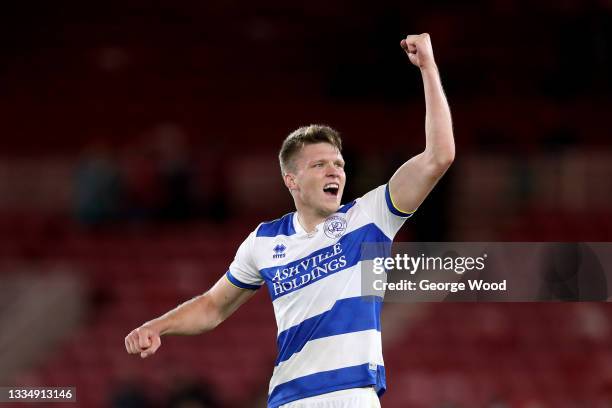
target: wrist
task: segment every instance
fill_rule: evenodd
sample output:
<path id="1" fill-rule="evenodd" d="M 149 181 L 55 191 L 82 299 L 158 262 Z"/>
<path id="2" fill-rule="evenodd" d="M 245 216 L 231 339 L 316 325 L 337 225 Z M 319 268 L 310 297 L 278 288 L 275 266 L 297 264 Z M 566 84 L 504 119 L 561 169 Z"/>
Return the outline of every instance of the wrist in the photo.
<path id="1" fill-rule="evenodd" d="M 159 318 L 147 322 L 142 325 L 142 327 L 146 328 L 156 333 L 160 336 L 161 336 L 167 332 L 168 330 L 167 324 L 165 324 L 164 320 Z"/>
<path id="2" fill-rule="evenodd" d="M 438 74 L 438 70 L 437 66 L 435 62 L 431 62 L 431 63 L 423 65 L 424 66 L 419 67 L 422 74 L 424 75 L 429 74 L 433 74 L 437 75 Z"/>

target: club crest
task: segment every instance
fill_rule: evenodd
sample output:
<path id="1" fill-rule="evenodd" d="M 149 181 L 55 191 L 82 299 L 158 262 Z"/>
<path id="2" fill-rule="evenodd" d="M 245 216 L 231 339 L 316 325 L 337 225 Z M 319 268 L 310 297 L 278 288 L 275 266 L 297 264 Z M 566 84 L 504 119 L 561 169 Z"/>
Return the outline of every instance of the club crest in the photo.
<path id="1" fill-rule="evenodd" d="M 333 239 L 341 237 L 345 232 L 347 227 L 347 223 L 346 219 L 342 216 L 338 215 L 333 215 L 326 219 L 324 226 L 324 232 L 328 237 Z"/>

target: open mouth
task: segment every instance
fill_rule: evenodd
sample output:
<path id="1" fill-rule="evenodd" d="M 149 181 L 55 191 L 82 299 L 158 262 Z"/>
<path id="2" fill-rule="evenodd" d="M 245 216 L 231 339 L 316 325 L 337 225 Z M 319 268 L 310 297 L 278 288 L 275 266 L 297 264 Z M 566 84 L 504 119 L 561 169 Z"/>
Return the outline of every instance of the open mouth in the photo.
<path id="1" fill-rule="evenodd" d="M 339 187 L 338 183 L 329 183 L 324 186 L 323 191 L 326 195 L 330 196 L 335 197 L 337 196 L 339 191 Z"/>

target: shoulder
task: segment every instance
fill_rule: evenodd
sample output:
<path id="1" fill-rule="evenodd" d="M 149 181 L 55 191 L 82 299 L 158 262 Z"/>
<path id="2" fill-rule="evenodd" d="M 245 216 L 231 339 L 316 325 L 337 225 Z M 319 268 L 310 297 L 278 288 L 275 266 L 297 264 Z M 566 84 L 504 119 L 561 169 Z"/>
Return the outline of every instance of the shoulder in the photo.
<path id="1" fill-rule="evenodd" d="M 261 223 L 255 231 L 255 237 L 274 237 L 280 235 L 290 236 L 296 233 L 293 221 L 294 213 L 289 213 L 276 220 Z"/>
<path id="2" fill-rule="evenodd" d="M 346 207 L 348 207 L 347 211 L 350 210 L 354 211 L 358 209 L 365 213 L 369 215 L 373 212 L 381 210 L 379 209 L 381 201 L 384 201 L 385 191 L 386 185 L 381 185 L 369 191 L 362 196 L 358 198 L 352 202 L 347 204 Z"/>
<path id="3" fill-rule="evenodd" d="M 394 202 L 390 192 L 388 183 L 377 187 L 367 193 L 363 196 L 357 199 L 357 203 L 367 212 L 374 216 L 378 213 L 381 214 L 390 214 L 402 218 L 409 218 L 415 211 L 409 213 L 401 211 Z"/>
<path id="4" fill-rule="evenodd" d="M 354 207 L 358 200 L 354 200 L 350 202 L 341 206 L 337 211 L 337 213 L 343 213 L 345 214 Z"/>

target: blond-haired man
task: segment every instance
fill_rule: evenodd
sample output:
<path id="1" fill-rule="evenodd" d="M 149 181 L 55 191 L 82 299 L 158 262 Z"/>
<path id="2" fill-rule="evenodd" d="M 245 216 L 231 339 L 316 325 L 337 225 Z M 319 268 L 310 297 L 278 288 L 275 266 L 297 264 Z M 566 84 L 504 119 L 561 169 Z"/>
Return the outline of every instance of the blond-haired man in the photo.
<path id="1" fill-rule="evenodd" d="M 196 334 L 212 330 L 252 296 L 261 286 L 266 285 L 272 298 L 278 329 L 277 343 L 279 351 L 269 389 L 268 408 L 368 408 L 380 406 L 378 397 L 385 391 L 386 384 L 380 332 L 381 298 L 363 299 L 360 284 L 361 244 L 365 242 L 389 243 L 405 221 L 419 206 L 454 160 L 455 152 L 450 111 L 442 87 L 428 34 L 408 36 L 400 42 L 411 63 L 420 69 L 424 86 L 426 110 L 425 127 L 426 141 L 424 151 L 404 163 L 385 185 L 379 186 L 355 201 L 340 205 L 346 181 L 341 139 L 337 132 L 327 126 L 313 125 L 297 129 L 286 138 L 280 150 L 279 158 L 283 181 L 293 198 L 296 210 L 275 221 L 260 224 L 241 245 L 226 274 L 207 292 L 132 331 L 124 340 L 127 351 L 145 358 L 155 353 L 161 344 L 160 336 L 171 334 Z"/>

